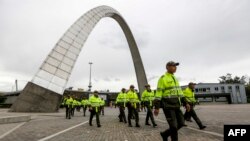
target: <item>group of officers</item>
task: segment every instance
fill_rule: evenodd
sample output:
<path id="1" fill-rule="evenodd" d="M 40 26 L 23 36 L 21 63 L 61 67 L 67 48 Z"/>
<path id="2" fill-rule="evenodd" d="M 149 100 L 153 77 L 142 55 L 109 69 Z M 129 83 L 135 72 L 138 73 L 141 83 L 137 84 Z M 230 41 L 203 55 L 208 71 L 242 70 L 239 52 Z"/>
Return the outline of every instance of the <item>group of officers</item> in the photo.
<path id="1" fill-rule="evenodd" d="M 81 99 L 77 99 L 76 97 L 69 95 L 64 97 L 62 105 L 66 108 L 66 119 L 71 119 L 71 117 L 75 115 L 74 114 L 75 109 L 78 111 L 80 111 L 81 107 L 83 110 L 83 116 L 86 116 L 86 113 L 88 107 L 91 114 L 90 115 L 90 121 L 89 123 L 91 127 L 92 125 L 92 120 L 94 116 L 95 115 L 96 115 L 97 125 L 99 127 L 101 127 L 99 117 L 100 114 L 104 115 L 104 110 L 105 102 L 102 97 L 101 99 L 98 95 L 98 92 L 96 91 L 94 91 L 94 94 L 88 99 L 85 97 L 84 97 Z"/>
<path id="2" fill-rule="evenodd" d="M 140 100 L 137 94 L 133 85 L 129 86 L 129 90 L 122 88 L 121 92 L 117 95 L 116 103 L 119 107 L 120 114 L 118 115 L 120 122 L 127 123 L 128 118 L 128 126 L 133 127 L 130 119 L 135 119 L 135 127 L 140 127 L 139 120 L 139 115 L 138 113 L 141 106 L 145 107 L 147 112 L 146 116 L 145 125 L 150 126 L 149 119 L 151 120 L 153 127 L 158 127 L 154 119 L 154 116 L 158 116 L 160 107 L 162 109 L 164 114 L 169 125 L 169 128 L 162 132 L 160 134 L 163 140 L 163 141 L 167 141 L 170 136 L 172 141 L 178 141 L 178 130 L 186 125 L 184 120 L 192 122 L 191 117 L 195 120 L 200 129 L 206 128 L 196 114 L 194 107 L 196 103 L 194 92 L 195 83 L 190 82 L 184 91 L 180 86 L 178 80 L 174 74 L 176 71 L 179 63 L 173 61 L 169 61 L 166 65 L 167 72 L 159 78 L 156 91 L 152 91 L 149 84 L 145 85 L 145 89 L 143 92 Z M 92 120 L 94 115 L 96 115 L 97 126 L 101 127 L 99 116 L 100 113 L 103 109 L 104 104 L 98 95 L 98 91 L 94 91 L 94 95 L 89 98 L 89 101 L 85 98 L 80 102 L 83 107 L 83 113 L 85 117 L 86 108 L 89 107 L 89 110 L 91 113 L 89 121 L 90 126 L 92 126 Z M 69 96 L 65 101 L 66 107 L 66 118 L 70 118 L 72 114 L 72 109 L 74 112 L 74 102 L 73 98 Z M 184 106 L 186 110 L 184 116 L 181 110 L 181 106 Z M 128 110 L 128 117 L 126 120 L 125 110 L 126 106 Z"/>
<path id="3" fill-rule="evenodd" d="M 178 62 L 170 61 L 166 65 L 166 73 L 159 78 L 157 86 L 157 89 L 155 93 L 150 89 L 150 85 L 145 85 L 145 89 L 141 97 L 141 105 L 145 106 L 147 110 L 147 114 L 145 122 L 145 125 L 150 125 L 149 121 L 149 117 L 154 127 L 158 126 L 155 122 L 153 112 L 156 117 L 159 113 L 159 109 L 162 108 L 164 114 L 169 125 L 169 128 L 162 132 L 160 134 L 163 140 L 163 141 L 167 141 L 170 135 L 172 141 L 178 141 L 178 130 L 186 125 L 184 120 L 192 122 L 191 117 L 195 120 L 200 129 L 206 128 L 198 117 L 194 109 L 196 102 L 194 93 L 195 83 L 190 82 L 184 91 L 180 86 L 178 80 L 174 74 L 176 71 L 179 64 Z M 118 95 L 117 100 L 118 106 L 119 104 L 120 113 L 119 117 L 121 122 L 124 121 L 126 124 L 126 119 L 124 110 L 126 105 L 128 109 L 128 122 L 130 127 L 132 127 L 131 120 L 133 113 L 135 117 L 136 127 L 140 127 L 139 122 L 138 109 L 135 108 L 140 102 L 137 95 L 135 94 L 133 85 L 131 85 L 129 90 L 126 95 L 125 90 L 126 89 L 122 89 L 122 92 Z M 181 106 L 185 107 L 186 111 L 184 115 L 181 110 Z"/>

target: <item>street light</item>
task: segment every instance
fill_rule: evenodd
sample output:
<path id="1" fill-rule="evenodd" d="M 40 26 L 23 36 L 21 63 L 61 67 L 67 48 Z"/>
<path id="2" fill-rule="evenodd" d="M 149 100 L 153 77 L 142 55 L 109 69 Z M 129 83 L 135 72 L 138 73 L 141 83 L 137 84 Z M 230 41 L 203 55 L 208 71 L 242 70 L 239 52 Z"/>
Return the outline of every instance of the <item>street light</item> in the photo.
<path id="1" fill-rule="evenodd" d="M 89 83 L 89 87 L 88 85 L 89 89 L 88 91 L 91 91 L 92 84 L 91 83 L 91 65 L 94 63 L 90 62 L 89 61 L 90 68 L 90 72 Z"/>

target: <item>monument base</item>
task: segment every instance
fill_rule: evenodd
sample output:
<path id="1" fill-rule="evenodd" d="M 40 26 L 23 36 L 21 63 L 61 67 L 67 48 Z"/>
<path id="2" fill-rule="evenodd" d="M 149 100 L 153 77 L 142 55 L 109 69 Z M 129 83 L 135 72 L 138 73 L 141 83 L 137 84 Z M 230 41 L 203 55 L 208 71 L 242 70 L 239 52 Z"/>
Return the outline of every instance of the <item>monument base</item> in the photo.
<path id="1" fill-rule="evenodd" d="M 27 84 L 17 99 L 11 107 L 10 112 L 56 112 L 59 110 L 60 102 L 61 104 L 62 95 L 42 87 L 31 82 L 28 82 Z"/>

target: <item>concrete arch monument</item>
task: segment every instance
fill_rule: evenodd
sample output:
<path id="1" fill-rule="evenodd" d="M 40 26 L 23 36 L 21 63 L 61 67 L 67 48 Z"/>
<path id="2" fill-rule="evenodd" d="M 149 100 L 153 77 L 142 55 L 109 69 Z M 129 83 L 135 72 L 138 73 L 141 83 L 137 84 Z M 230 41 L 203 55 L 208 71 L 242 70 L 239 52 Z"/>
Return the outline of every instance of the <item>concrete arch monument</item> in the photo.
<path id="1" fill-rule="evenodd" d="M 147 81 L 146 75 L 136 42 L 130 29 L 126 22 L 120 14 L 119 12 L 112 8 L 107 6 L 99 6 L 89 11 L 79 18 L 65 33 L 60 39 L 49 54 L 33 78 L 31 82 L 28 83 L 16 101 L 11 107 L 11 111 L 20 112 L 54 112 L 58 110 L 63 92 L 65 88 L 71 74 L 72 70 L 86 40 L 91 32 L 95 26 L 102 18 L 106 17 L 110 17 L 117 21 L 121 27 L 126 37 L 132 57 L 136 74 L 138 84 L 140 93 L 142 92 Z"/>

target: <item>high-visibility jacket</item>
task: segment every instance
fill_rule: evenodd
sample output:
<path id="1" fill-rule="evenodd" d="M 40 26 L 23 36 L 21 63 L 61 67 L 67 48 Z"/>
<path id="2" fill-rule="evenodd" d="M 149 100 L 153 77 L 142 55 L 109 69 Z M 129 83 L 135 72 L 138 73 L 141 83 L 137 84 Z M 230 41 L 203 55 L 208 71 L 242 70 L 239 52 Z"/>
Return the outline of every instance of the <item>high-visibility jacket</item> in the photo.
<path id="1" fill-rule="evenodd" d="M 80 101 L 76 101 L 78 102 L 77 106 L 81 106 L 81 102 Z"/>
<path id="2" fill-rule="evenodd" d="M 190 103 L 195 103 L 196 101 L 195 96 L 193 90 L 188 87 L 183 91 L 184 96 L 186 101 Z"/>
<path id="3" fill-rule="evenodd" d="M 167 73 L 166 74 L 161 76 L 158 82 L 157 89 L 156 93 L 155 98 L 160 100 L 163 99 L 169 101 L 166 103 L 170 103 L 172 104 L 168 106 L 174 105 L 172 106 L 177 107 L 175 106 L 179 107 L 181 104 L 181 98 L 183 97 L 183 93 L 181 88 L 177 79 L 173 74 Z M 175 101 L 177 97 L 177 99 L 179 100 Z M 176 102 L 178 103 L 175 103 Z"/>
<path id="4" fill-rule="evenodd" d="M 125 107 L 128 100 L 127 98 L 127 94 L 122 92 L 120 92 L 117 97 L 116 99 L 116 103 L 124 106 Z"/>
<path id="5" fill-rule="evenodd" d="M 67 98 L 65 98 L 67 97 L 63 98 L 63 100 L 61 104 L 62 105 L 66 105 Z"/>
<path id="6" fill-rule="evenodd" d="M 147 102 L 151 105 L 149 106 L 152 106 L 152 102 L 154 101 L 155 97 L 154 92 L 150 90 L 151 91 L 145 90 L 144 91 L 142 94 L 142 100 L 143 102 Z"/>
<path id="7" fill-rule="evenodd" d="M 105 101 L 101 99 L 101 106 L 105 106 Z"/>
<path id="8" fill-rule="evenodd" d="M 66 100 L 66 105 L 69 107 L 73 105 L 73 100 L 74 102 L 73 97 L 72 99 L 71 97 Z"/>
<path id="9" fill-rule="evenodd" d="M 95 97 L 94 95 L 89 98 L 89 103 L 92 108 L 95 108 L 96 112 L 98 112 L 98 109 L 101 105 L 101 99 L 99 97 Z"/>
<path id="10" fill-rule="evenodd" d="M 136 92 L 129 90 L 127 93 L 127 98 L 129 103 L 131 103 L 134 108 L 136 108 L 136 104 L 139 103 L 140 103 L 140 101 Z"/>
<path id="11" fill-rule="evenodd" d="M 81 105 L 85 107 L 89 105 L 89 101 L 86 99 L 84 99 L 81 101 Z"/>
<path id="12" fill-rule="evenodd" d="M 73 107 L 78 106 L 78 101 L 74 99 L 73 102 Z"/>

